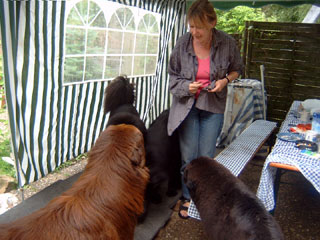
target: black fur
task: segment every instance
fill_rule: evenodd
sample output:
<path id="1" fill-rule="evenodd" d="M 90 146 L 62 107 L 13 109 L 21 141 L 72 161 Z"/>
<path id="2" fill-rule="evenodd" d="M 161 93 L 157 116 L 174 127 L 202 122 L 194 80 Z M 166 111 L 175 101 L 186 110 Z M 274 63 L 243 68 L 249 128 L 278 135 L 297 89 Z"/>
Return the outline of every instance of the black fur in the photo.
<path id="1" fill-rule="evenodd" d="M 205 157 L 200 157 L 188 164 L 184 172 L 184 180 L 192 198 L 199 212 L 205 230 L 209 238 L 213 240 L 237 239 L 238 240 L 283 240 L 284 237 L 280 227 L 271 214 L 267 212 L 260 200 L 256 196 L 241 180 L 236 177 L 226 168 L 215 160 Z"/>
<path id="2" fill-rule="evenodd" d="M 150 183 L 147 187 L 147 199 L 155 203 L 161 202 L 160 186 L 163 182 L 168 181 L 167 196 L 174 196 L 177 194 L 177 190 L 181 187 L 181 176 L 180 172 L 181 164 L 181 158 L 179 142 L 178 133 L 174 132 L 172 136 L 168 136 L 167 129 L 169 110 L 164 110 L 150 126 L 147 131 L 146 152 L 146 165 L 150 171 Z"/>
<path id="3" fill-rule="evenodd" d="M 107 125 L 130 124 L 136 126 L 142 133 L 145 139 L 147 131 L 144 122 L 140 118 L 139 114 L 133 104 L 134 104 L 135 100 L 135 96 L 134 87 L 125 76 L 118 76 L 109 84 L 105 90 L 104 95 L 104 114 L 110 112 L 109 119 Z"/>
<path id="4" fill-rule="evenodd" d="M 134 106 L 135 96 L 134 87 L 125 76 L 118 76 L 106 87 L 104 94 L 104 113 L 110 112 L 110 114 L 107 126 L 121 124 L 121 123 L 134 125 L 143 133 L 145 142 L 146 156 L 146 165 L 150 171 L 150 181 L 147 187 L 146 194 L 145 209 L 147 212 L 147 206 L 149 202 L 157 203 L 161 202 L 160 185 L 166 181 L 168 182 L 167 196 L 173 196 L 177 194 L 177 190 L 181 187 L 181 176 L 180 172 L 181 162 L 179 143 L 177 132 L 175 132 L 170 138 L 167 133 L 167 125 L 169 113 L 169 110 L 164 111 L 151 125 L 147 131 L 144 123 L 140 118 L 138 112 Z M 146 211 L 139 219 L 140 222 L 143 221 L 147 213 Z"/>
<path id="5" fill-rule="evenodd" d="M 105 115 L 106 113 L 115 111 L 116 112 L 119 107 L 123 105 L 126 105 L 133 106 L 133 105 L 135 101 L 135 96 L 134 87 L 125 76 L 118 76 L 109 84 L 105 90 L 104 95 L 104 111 Z M 132 113 L 136 112 L 135 108 L 129 111 Z"/>

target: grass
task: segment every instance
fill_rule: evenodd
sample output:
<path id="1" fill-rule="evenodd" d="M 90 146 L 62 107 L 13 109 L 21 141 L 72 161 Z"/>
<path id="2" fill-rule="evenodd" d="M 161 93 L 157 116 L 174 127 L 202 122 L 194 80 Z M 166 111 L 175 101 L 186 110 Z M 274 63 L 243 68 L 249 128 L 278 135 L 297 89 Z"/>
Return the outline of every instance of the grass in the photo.
<path id="1" fill-rule="evenodd" d="M 11 153 L 11 141 L 10 137 L 9 124 L 7 119 L 1 118 L 0 117 L 0 122 L 1 126 L 7 126 L 5 127 L 0 128 L 0 175 L 4 175 L 9 176 L 15 178 L 16 176 L 15 168 L 13 166 L 2 160 L 2 157 L 10 157 Z M 0 114 L 5 114 L 6 109 L 0 109 Z"/>
<path id="2" fill-rule="evenodd" d="M 66 162 L 65 162 L 56 168 L 53 172 L 54 173 L 58 172 L 63 169 L 73 165 L 78 161 L 82 159 L 87 157 L 87 153 L 84 153 L 73 159 L 71 159 Z"/>

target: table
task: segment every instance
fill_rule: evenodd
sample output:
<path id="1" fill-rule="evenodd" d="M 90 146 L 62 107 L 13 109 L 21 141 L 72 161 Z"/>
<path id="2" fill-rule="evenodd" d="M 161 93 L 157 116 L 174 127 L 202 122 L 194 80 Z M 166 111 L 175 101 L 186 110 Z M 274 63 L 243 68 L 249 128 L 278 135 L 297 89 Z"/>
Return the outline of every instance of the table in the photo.
<path id="1" fill-rule="evenodd" d="M 299 149 L 295 147 L 295 143 L 284 141 L 277 139 L 272 150 L 266 159 L 262 171 L 259 186 L 257 191 L 257 195 L 268 211 L 274 210 L 275 206 L 275 191 L 275 179 L 281 169 L 286 169 L 300 172 L 315 188 L 320 193 L 320 160 L 306 155 L 302 154 Z M 285 119 L 281 125 L 279 133 L 288 132 L 291 126 L 301 123 L 297 117 L 297 111 L 301 101 L 294 101 L 289 110 Z"/>

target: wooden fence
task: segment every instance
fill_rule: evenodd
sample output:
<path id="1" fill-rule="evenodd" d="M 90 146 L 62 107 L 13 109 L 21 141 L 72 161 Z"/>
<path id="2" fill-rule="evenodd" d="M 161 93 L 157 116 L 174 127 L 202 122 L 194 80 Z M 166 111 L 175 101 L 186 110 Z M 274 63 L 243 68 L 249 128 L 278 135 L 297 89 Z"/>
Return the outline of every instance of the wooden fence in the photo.
<path id="1" fill-rule="evenodd" d="M 229 34 L 236 40 L 237 44 L 237 45 L 240 51 L 242 48 L 242 44 L 243 46 L 242 42 L 243 38 L 242 39 L 242 34 Z M 241 53 L 242 55 L 242 52 Z"/>
<path id="2" fill-rule="evenodd" d="M 269 120 L 282 122 L 293 100 L 303 100 L 311 98 L 320 98 L 320 24 L 282 23 L 260 22 L 246 22 L 243 44 L 243 50 L 242 54 L 245 65 L 245 78 L 261 79 L 260 70 L 260 65 L 264 65 L 265 69 L 264 75 L 265 85 L 268 97 L 268 106 L 267 117 Z"/>

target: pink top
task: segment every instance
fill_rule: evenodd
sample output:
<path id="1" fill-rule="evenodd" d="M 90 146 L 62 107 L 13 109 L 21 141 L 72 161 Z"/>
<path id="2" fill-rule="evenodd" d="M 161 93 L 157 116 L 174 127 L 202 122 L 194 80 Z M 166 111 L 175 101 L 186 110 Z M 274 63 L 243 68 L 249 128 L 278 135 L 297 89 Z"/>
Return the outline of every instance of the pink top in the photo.
<path id="1" fill-rule="evenodd" d="M 198 90 L 195 96 L 197 99 L 200 93 L 201 89 L 209 85 L 210 85 L 210 58 L 209 56 L 205 59 L 201 59 L 197 57 L 198 63 L 198 71 L 196 77 L 196 81 L 202 83 L 202 85 Z"/>

